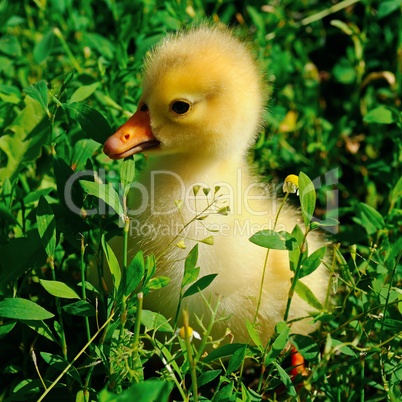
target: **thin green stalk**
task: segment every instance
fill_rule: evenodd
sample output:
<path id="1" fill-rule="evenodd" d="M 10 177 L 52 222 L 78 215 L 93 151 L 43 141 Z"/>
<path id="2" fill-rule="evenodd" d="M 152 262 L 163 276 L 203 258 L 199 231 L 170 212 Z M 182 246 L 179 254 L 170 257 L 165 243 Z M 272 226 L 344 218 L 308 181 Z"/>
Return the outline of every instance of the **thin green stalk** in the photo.
<path id="1" fill-rule="evenodd" d="M 395 262 L 393 269 L 391 273 L 391 277 L 389 281 L 389 286 L 386 298 L 383 315 L 381 324 L 380 333 L 380 340 L 382 344 L 384 337 L 384 326 L 387 313 L 392 285 L 396 270 L 402 256 L 402 250 L 400 250 Z M 384 389 L 386 390 L 388 395 L 389 390 L 389 386 L 384 367 L 383 352 L 380 352 L 380 360 L 381 374 L 384 385 Z"/>
<path id="2" fill-rule="evenodd" d="M 45 390 L 47 389 L 46 385 L 41 374 L 38 366 L 37 363 L 36 355 L 34 350 L 32 348 L 31 354 L 33 362 L 39 378 Z"/>
<path id="3" fill-rule="evenodd" d="M 133 352 L 130 358 L 130 369 L 132 372 L 134 365 L 135 361 L 137 360 L 139 356 L 138 349 L 140 333 L 141 318 L 142 314 L 143 302 L 143 293 L 141 292 L 137 294 L 137 307 L 135 324 L 134 329 L 134 333 L 132 343 L 132 348 Z"/>
<path id="4" fill-rule="evenodd" d="M 85 244 L 84 240 L 85 240 L 83 235 L 82 234 L 81 241 L 81 278 L 82 296 L 82 300 L 86 302 L 86 282 L 85 267 L 84 256 L 86 247 Z M 88 316 L 85 316 L 85 322 L 87 335 L 87 339 L 90 340 L 91 336 L 90 335 L 90 331 L 89 320 Z"/>
<path id="5" fill-rule="evenodd" d="M 307 235 L 309 232 L 309 225 L 306 229 L 300 248 L 300 253 L 297 266 L 295 272 L 289 292 L 288 297 L 287 304 L 284 317 L 284 321 L 287 322 L 290 310 L 290 308 L 292 300 L 295 290 L 297 282 L 299 278 L 302 263 L 303 251 L 305 244 Z"/>
<path id="6" fill-rule="evenodd" d="M 162 251 L 155 259 L 155 263 L 157 262 L 177 240 L 177 239 L 181 237 L 181 233 L 191 224 L 195 221 L 207 211 L 217 200 L 217 198 L 214 198 L 211 203 L 210 205 L 209 203 L 205 209 L 199 213 L 186 224 L 183 227 L 179 232 L 168 244 Z"/>
<path id="7" fill-rule="evenodd" d="M 253 325 L 255 325 L 257 320 L 259 309 L 261 304 L 263 287 L 264 283 L 267 265 L 270 249 L 267 249 L 263 270 L 260 288 L 256 311 L 253 322 Z M 276 215 L 274 225 L 272 230 L 275 230 L 279 216 L 280 213 L 287 198 L 289 194 L 290 193 L 286 192 L 281 204 Z"/>
<path id="8" fill-rule="evenodd" d="M 360 1 L 361 0 L 345 0 L 328 8 L 312 15 L 303 19 L 300 23 L 301 26 L 308 25 L 314 22 L 321 20 L 326 17 L 339 11 L 356 3 Z"/>
<path id="9" fill-rule="evenodd" d="M 185 332 L 185 340 L 190 369 L 190 372 L 192 381 L 193 397 L 194 402 L 198 402 L 198 390 L 197 386 L 196 365 L 192 355 L 192 351 L 190 339 L 189 328 L 189 317 L 188 310 L 184 310 L 183 313 L 183 317 Z"/>
<path id="10" fill-rule="evenodd" d="M 135 347 L 138 345 L 139 339 L 140 328 L 142 312 L 143 300 L 143 293 L 141 292 L 137 294 L 137 306 L 136 319 L 134 329 L 133 343 Z"/>
<path id="11" fill-rule="evenodd" d="M 62 312 L 60 300 L 58 297 L 55 297 L 56 308 L 57 310 L 61 332 L 61 340 L 62 352 L 65 359 L 67 359 L 67 347 L 64 329 L 64 326 L 62 316 Z M 56 276 L 53 256 L 49 256 L 50 264 L 52 272 L 52 277 L 55 282 L 56 280 Z"/>
<path id="12" fill-rule="evenodd" d="M 128 266 L 128 238 L 130 225 L 130 221 L 127 215 L 124 219 L 125 224 L 124 229 L 124 234 L 123 253 L 123 270 L 126 271 Z"/>
<path id="13" fill-rule="evenodd" d="M 83 73 L 83 70 L 71 51 L 69 46 L 65 40 L 60 30 L 56 27 L 54 27 L 53 30 L 54 34 L 58 37 L 63 47 L 71 61 L 74 67 L 79 73 Z"/>
<path id="14" fill-rule="evenodd" d="M 208 340 L 208 338 L 212 330 L 213 326 L 215 323 L 215 318 L 217 314 L 220 303 L 220 299 L 219 297 L 214 310 L 211 309 L 211 317 L 206 331 L 203 337 L 200 345 L 198 349 L 197 353 L 195 357 L 195 361 L 197 362 L 200 360 L 203 353 Z M 206 303 L 207 303 L 207 301 L 202 293 L 201 294 L 201 295 Z"/>
<path id="15" fill-rule="evenodd" d="M 331 286 L 333 275 L 336 258 L 336 255 L 334 251 L 333 258 L 332 266 L 332 270 L 330 273 L 326 295 L 325 301 L 324 304 L 324 310 L 327 310 L 329 302 L 329 300 L 331 292 Z"/>
<path id="16" fill-rule="evenodd" d="M 361 359 L 361 384 L 364 384 L 365 376 L 365 363 L 364 356 L 362 356 Z M 364 402 L 365 400 L 365 387 L 363 386 L 361 386 L 360 397 L 360 402 Z"/>
<path id="17" fill-rule="evenodd" d="M 46 396 L 56 385 L 61 379 L 70 369 L 76 361 L 85 351 L 96 338 L 99 334 L 106 326 L 112 319 L 114 315 L 114 313 L 112 313 L 108 319 L 102 326 L 78 353 L 73 359 L 64 369 L 62 372 L 50 386 L 45 391 L 38 400 L 37 402 L 41 402 Z"/>
<path id="18" fill-rule="evenodd" d="M 123 257 L 122 282 L 120 286 L 123 286 L 124 292 L 122 296 L 121 317 L 121 322 L 120 335 L 122 337 L 127 317 L 127 297 L 126 292 L 127 278 L 128 256 L 128 237 L 129 233 L 130 221 L 126 214 L 124 220 L 125 224 L 124 229 L 123 252 Z"/>
<path id="19" fill-rule="evenodd" d="M 84 398 L 84 402 L 89 402 L 90 399 L 89 396 L 88 388 L 90 387 L 90 382 L 93 371 L 95 367 L 93 364 L 91 367 L 90 365 L 88 372 L 84 386 L 83 393 Z"/>
<path id="20" fill-rule="evenodd" d="M 171 356 L 166 347 L 162 344 L 158 343 L 154 338 L 149 336 L 150 335 L 145 334 L 146 339 L 152 344 L 153 349 L 158 351 L 159 355 L 164 366 L 167 370 L 172 379 L 176 386 L 184 402 L 188 402 L 188 398 L 185 393 L 181 384 L 178 380 L 172 367 L 168 360 L 171 361 Z M 163 348 L 169 355 L 165 357 L 163 352 Z M 178 374 L 180 378 L 180 373 L 178 373 Z"/>
<path id="21" fill-rule="evenodd" d="M 180 290 L 178 306 L 176 310 L 176 312 L 173 325 L 173 329 L 175 330 L 177 326 L 178 318 L 181 306 L 183 295 L 183 288 L 180 289 Z"/>

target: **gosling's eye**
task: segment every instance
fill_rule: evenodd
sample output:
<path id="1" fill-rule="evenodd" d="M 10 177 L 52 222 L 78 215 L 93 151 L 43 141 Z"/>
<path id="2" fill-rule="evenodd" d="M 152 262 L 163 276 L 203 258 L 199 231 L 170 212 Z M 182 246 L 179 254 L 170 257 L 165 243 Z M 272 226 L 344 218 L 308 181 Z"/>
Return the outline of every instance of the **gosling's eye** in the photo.
<path id="1" fill-rule="evenodd" d="M 148 107 L 145 103 L 141 106 L 140 111 L 144 111 L 142 112 L 148 111 Z"/>
<path id="2" fill-rule="evenodd" d="M 171 109 L 176 113 L 180 115 L 186 114 L 190 109 L 190 103 L 183 101 L 176 101 L 171 105 Z"/>

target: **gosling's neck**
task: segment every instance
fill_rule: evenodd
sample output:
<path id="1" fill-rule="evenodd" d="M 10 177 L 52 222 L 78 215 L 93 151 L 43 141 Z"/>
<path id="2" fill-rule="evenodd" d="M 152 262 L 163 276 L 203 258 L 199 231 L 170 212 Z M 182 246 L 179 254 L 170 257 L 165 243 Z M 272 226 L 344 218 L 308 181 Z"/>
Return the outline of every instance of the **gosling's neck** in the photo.
<path id="1" fill-rule="evenodd" d="M 145 177 L 158 172 L 169 172 L 180 177 L 182 181 L 188 185 L 195 184 L 200 181 L 218 181 L 229 180 L 236 173 L 239 168 L 243 169 L 247 166 L 246 155 L 242 152 L 233 153 L 230 157 L 223 157 L 217 153 L 213 154 L 200 152 L 198 153 L 164 154 L 151 156 L 144 172 Z"/>

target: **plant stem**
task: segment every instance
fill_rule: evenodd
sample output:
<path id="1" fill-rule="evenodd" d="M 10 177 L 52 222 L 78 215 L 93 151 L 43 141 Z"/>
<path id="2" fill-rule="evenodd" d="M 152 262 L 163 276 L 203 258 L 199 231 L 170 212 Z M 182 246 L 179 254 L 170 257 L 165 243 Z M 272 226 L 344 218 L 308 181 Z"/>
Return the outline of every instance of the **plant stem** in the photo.
<path id="1" fill-rule="evenodd" d="M 333 258 L 332 266 L 332 270 L 330 273 L 326 295 L 324 306 L 324 310 L 327 310 L 329 302 L 329 300 L 331 292 L 331 287 L 332 279 L 334 274 L 333 273 L 335 270 L 336 257 L 336 253 L 334 251 Z M 336 245 L 335 247 L 337 247 Z"/>
<path id="2" fill-rule="evenodd" d="M 207 211 L 217 200 L 217 198 L 214 198 L 211 203 L 207 205 L 207 206 L 204 210 L 199 213 L 186 224 L 183 227 L 179 232 L 168 244 L 162 251 L 155 259 L 155 263 L 163 256 L 172 245 L 176 242 L 178 238 L 182 237 L 181 234 L 187 227 L 195 221 Z"/>
<path id="3" fill-rule="evenodd" d="M 189 328 L 189 317 L 188 310 L 184 310 L 183 313 L 183 317 L 185 332 L 185 338 L 188 360 L 189 360 L 190 372 L 192 380 L 193 398 L 194 402 L 198 402 L 198 390 L 197 386 L 196 365 L 194 359 L 193 359 L 190 339 Z"/>
<path id="4" fill-rule="evenodd" d="M 255 325 L 257 320 L 259 309 L 261 304 L 263 287 L 264 283 L 267 265 L 270 249 L 267 249 L 263 270 L 260 288 L 259 293 L 259 297 L 258 299 L 256 311 L 253 322 L 253 325 Z M 272 230 L 274 231 L 276 227 L 279 216 L 279 215 L 286 200 L 289 194 L 290 193 L 286 192 L 281 204 L 276 215 L 274 225 Z"/>
<path id="5" fill-rule="evenodd" d="M 134 329 L 134 335 L 133 340 L 134 346 L 138 345 L 139 340 L 139 336 L 141 320 L 143 301 L 143 293 L 141 292 L 137 294 L 137 306 L 136 319 Z"/>
<path id="6" fill-rule="evenodd" d="M 85 277 L 86 279 L 85 272 L 85 265 L 84 258 L 85 248 L 86 248 L 84 240 L 84 236 L 82 234 L 81 241 L 81 275 L 82 295 L 82 300 L 86 302 L 86 284 Z M 88 316 L 85 316 L 85 322 L 87 335 L 87 339 L 90 340 L 91 339 L 90 332 L 89 320 Z"/>
<path id="7" fill-rule="evenodd" d="M 307 234 L 309 233 L 310 227 L 306 227 L 305 233 L 300 248 L 300 253 L 297 266 L 295 272 L 289 292 L 288 297 L 286 309 L 284 317 L 284 321 L 287 322 L 290 310 L 291 303 L 295 290 L 297 282 L 299 278 L 302 262 L 302 260 L 304 252 L 303 252 L 305 245 Z"/>
<path id="8" fill-rule="evenodd" d="M 385 303 L 383 315 L 381 324 L 380 333 L 380 341 L 382 344 L 384 337 L 384 330 L 383 332 L 389 302 L 394 276 L 400 260 L 402 256 L 402 250 L 400 250 L 395 262 L 393 269 L 391 273 L 391 277 L 389 281 L 389 285 Z M 380 353 L 380 360 L 381 374 L 384 385 L 384 389 L 385 389 L 388 395 L 389 390 L 389 386 L 384 366 L 383 355 L 385 351 L 383 349 Z"/>
<path id="9" fill-rule="evenodd" d="M 84 72 L 77 60 L 74 56 L 70 49 L 61 32 L 58 27 L 54 27 L 53 30 L 54 34 L 58 37 L 63 47 L 71 61 L 74 67 L 79 73 L 80 73 Z"/>
<path id="10" fill-rule="evenodd" d="M 58 297 L 55 297 L 56 308 L 58 313 L 61 332 L 61 340 L 62 352 L 65 359 L 67 359 L 67 347 L 64 329 L 64 326 L 62 316 L 62 312 L 60 300 Z M 49 256 L 50 264 L 51 267 L 53 280 L 56 281 L 56 276 L 53 256 Z"/>
<path id="11" fill-rule="evenodd" d="M 343 9 L 352 5 L 360 1 L 361 0 L 345 0 L 341 2 L 321 11 L 303 19 L 300 23 L 301 26 L 307 25 L 320 20 Z"/>
<path id="12" fill-rule="evenodd" d="M 210 334 L 212 330 L 213 325 L 215 324 L 215 318 L 218 312 L 218 310 L 220 303 L 221 298 L 218 298 L 215 309 L 211 311 L 211 317 L 206 331 L 203 337 L 200 345 L 196 354 L 195 359 L 196 362 L 200 360 L 203 353 Z M 204 301 L 206 302 L 206 300 L 204 297 Z"/>
<path id="13" fill-rule="evenodd" d="M 127 317 L 127 297 L 126 293 L 127 281 L 128 254 L 128 238 L 130 223 L 130 221 L 127 215 L 125 215 L 124 220 L 125 224 L 124 229 L 123 254 L 122 280 L 120 285 L 123 289 L 122 297 L 121 314 L 121 322 L 120 335 L 122 337 Z"/>
<path id="14" fill-rule="evenodd" d="M 45 391 L 38 400 L 37 402 L 41 402 L 45 397 L 55 386 L 68 371 L 72 366 L 75 362 L 85 351 L 96 338 L 99 334 L 106 326 L 112 319 L 114 315 L 114 313 L 112 313 L 108 319 L 102 326 L 86 344 L 67 366 L 66 366 L 62 372 L 50 386 Z"/>

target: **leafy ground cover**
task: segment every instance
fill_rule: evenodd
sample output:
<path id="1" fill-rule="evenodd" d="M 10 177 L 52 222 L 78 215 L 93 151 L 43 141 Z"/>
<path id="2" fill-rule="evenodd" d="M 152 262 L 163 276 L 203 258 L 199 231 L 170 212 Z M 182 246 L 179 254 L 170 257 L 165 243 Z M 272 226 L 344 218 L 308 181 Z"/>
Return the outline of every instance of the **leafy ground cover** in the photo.
<path id="1" fill-rule="evenodd" d="M 46 400 L 153 401 L 167 401 L 170 393 L 175 400 L 252 401 L 267 400 L 401 401 L 402 357 L 401 281 L 402 225 L 402 119 L 401 115 L 402 29 L 401 1 L 347 0 L 339 2 L 290 0 L 268 2 L 214 2 L 199 0 L 192 2 L 62 0 L 0 1 L 0 195 L 0 356 L 0 399 L 10 401 Z M 219 347 L 206 358 L 201 358 L 207 335 L 200 344 L 190 342 L 189 329 L 175 336 L 175 324 L 154 313 L 141 310 L 141 296 L 164 285 L 164 279 L 153 277 L 155 262 L 138 255 L 127 272 L 114 269 L 114 290 L 106 294 L 85 280 L 87 270 L 101 266 L 104 250 L 112 260 L 106 241 L 115 234 L 123 231 L 115 211 L 124 216 L 124 206 L 112 190 L 120 183 L 127 186 L 144 163 L 142 155 L 123 163 L 110 161 L 101 153 L 101 142 L 133 112 L 140 94 L 142 60 L 147 50 L 168 32 L 205 20 L 234 25 L 253 43 L 256 55 L 271 86 L 265 126 L 251 156 L 266 179 L 282 182 L 288 174 L 300 174 L 302 210 L 315 209 L 315 216 L 322 219 L 336 218 L 340 223 L 328 237 L 334 243 L 333 262 L 327 267 L 331 272 L 332 305 L 322 306 L 316 318 L 321 326 L 312 338 L 292 335 L 286 323 L 278 323 L 276 335 L 265 345 L 250 323 L 248 327 L 255 346 L 235 344 Z M 290 381 L 288 340 L 292 340 L 308 363 L 307 375 Z M 186 260 L 187 284 L 196 281 L 196 247 Z M 155 332 L 167 334 L 172 343 L 179 344 L 179 356 L 173 356 L 169 344 L 161 344 Z M 65 185 L 71 189 L 72 199 L 79 213 L 72 212 L 65 200 Z M 143 373 L 146 361 L 152 357 L 159 362 L 158 370 Z M 306 193 L 310 178 L 315 180 L 316 202 Z M 302 263 L 313 268 L 319 259 L 303 256 Z M 80 183 L 68 181 L 74 172 L 85 172 Z M 251 368 L 243 368 L 244 360 L 256 362 Z M 302 251 L 302 235 L 293 233 Z M 101 212 L 93 215 L 87 212 L 94 208 Z M 134 292 L 141 282 L 141 293 Z"/>

